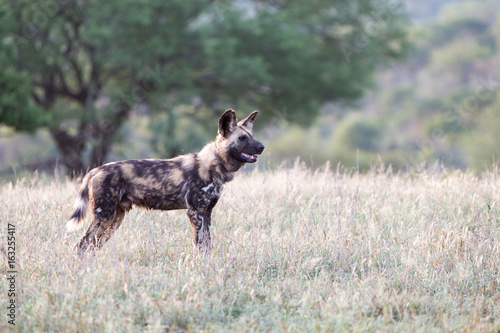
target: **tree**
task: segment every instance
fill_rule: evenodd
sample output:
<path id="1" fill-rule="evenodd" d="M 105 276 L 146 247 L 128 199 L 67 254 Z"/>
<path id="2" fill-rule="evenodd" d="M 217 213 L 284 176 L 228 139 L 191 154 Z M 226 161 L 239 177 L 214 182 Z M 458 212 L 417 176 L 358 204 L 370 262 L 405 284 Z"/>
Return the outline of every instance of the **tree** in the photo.
<path id="1" fill-rule="evenodd" d="M 314 2 L 262 0 L 247 1 L 157 0 L 41 0 L 35 3 L 28 0 L 19 0 L 0 5 L 0 40 L 2 44 L 0 60 L 9 52 L 11 61 L 0 69 L 0 83 L 14 87 L 12 77 L 24 80 L 17 91 L 7 90 L 14 98 L 0 99 L 0 121 L 21 130 L 29 123 L 32 128 L 47 126 L 68 170 L 78 173 L 104 162 L 115 134 L 134 108 L 142 106 L 149 110 L 170 110 L 179 103 L 192 103 L 193 99 L 217 114 L 225 107 L 262 108 L 266 117 L 280 116 L 299 123 L 310 123 L 323 102 L 356 99 L 371 82 L 371 75 L 377 67 L 403 55 L 407 47 L 405 36 L 405 19 L 400 6 L 389 0 L 362 1 L 318 0 Z M 14 96 L 30 96 L 21 102 Z M 21 107 L 13 109 L 13 103 Z"/>
<path id="2" fill-rule="evenodd" d="M 32 131 L 38 127 L 46 124 L 46 118 L 42 111 L 26 96 L 30 94 L 30 81 L 27 71 L 18 71 L 14 68 L 10 66 L 0 70 L 0 91 L 2 92 L 0 96 L 0 119 L 6 124 L 14 127 L 20 130 Z M 5 64 L 13 61 L 12 53 L 6 53 L 0 54 L 0 63 Z"/>
<path id="3" fill-rule="evenodd" d="M 113 136 L 127 117 L 134 106 L 147 101 L 147 92 L 158 90 L 160 86 L 173 88 L 172 79 L 162 74 L 170 66 L 182 66 L 185 62 L 180 59 L 189 58 L 188 45 L 182 44 L 183 39 L 192 40 L 188 27 L 193 17 L 197 17 L 203 7 L 194 1 L 173 3 L 167 6 L 160 1 L 150 1 L 144 6 L 138 1 L 71 1 L 59 2 L 46 0 L 35 3 L 21 0 L 3 5 L 1 30 L 4 49 L 15 52 L 15 60 L 5 70 L 28 74 L 31 79 L 30 97 L 45 114 L 48 119 L 46 123 L 67 168 L 79 172 L 103 162 L 111 144 Z M 0 120 L 19 129 L 23 129 L 23 123 L 11 123 L 3 116 Z M 89 163 L 85 163 L 84 153 L 90 147 Z M 25 109 L 20 109 L 16 113 L 25 114 Z M 31 118 L 26 115 L 19 118 Z M 2 110 L 7 106 L 1 104 Z M 97 104 L 100 98 L 101 106 Z"/>

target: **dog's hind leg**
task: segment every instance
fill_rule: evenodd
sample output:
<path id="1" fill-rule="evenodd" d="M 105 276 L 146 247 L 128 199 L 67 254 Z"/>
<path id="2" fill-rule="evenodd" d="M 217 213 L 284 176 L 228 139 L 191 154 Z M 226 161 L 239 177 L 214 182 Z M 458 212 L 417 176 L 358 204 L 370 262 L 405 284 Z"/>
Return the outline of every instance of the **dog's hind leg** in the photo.
<path id="1" fill-rule="evenodd" d="M 128 209 L 120 205 L 119 205 L 116 210 L 115 214 L 113 218 L 107 220 L 98 218 L 94 218 L 86 233 L 81 240 L 77 246 L 78 250 L 78 256 L 83 257 L 86 252 L 89 251 L 99 250 L 111 237 L 114 232 L 122 223 L 126 213 Z"/>

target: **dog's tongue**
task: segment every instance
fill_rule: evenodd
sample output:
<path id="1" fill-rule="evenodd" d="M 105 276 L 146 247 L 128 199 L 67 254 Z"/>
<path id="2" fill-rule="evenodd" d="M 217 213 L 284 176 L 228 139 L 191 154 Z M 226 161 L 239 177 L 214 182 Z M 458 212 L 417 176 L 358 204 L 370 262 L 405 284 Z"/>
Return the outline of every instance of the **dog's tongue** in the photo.
<path id="1" fill-rule="evenodd" d="M 256 155 L 252 155 L 244 153 L 241 153 L 241 157 L 242 156 L 245 158 L 254 161 L 252 160 L 257 160 L 257 156 Z"/>

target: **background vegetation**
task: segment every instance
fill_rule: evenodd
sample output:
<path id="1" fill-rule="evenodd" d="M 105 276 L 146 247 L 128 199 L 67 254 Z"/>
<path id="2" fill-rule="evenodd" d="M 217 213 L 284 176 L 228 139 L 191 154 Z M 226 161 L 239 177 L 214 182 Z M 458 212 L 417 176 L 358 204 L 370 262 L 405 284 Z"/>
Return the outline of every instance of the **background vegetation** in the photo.
<path id="1" fill-rule="evenodd" d="M 229 1 L 168 3 L 151 1 L 142 10 L 116 2 L 70 2 L 63 8 L 49 1 L 32 6 L 29 2 L 17 1 L 15 6 L 3 4 L 0 12 L 3 41 L 0 58 L 6 65 L 0 71 L 2 90 L 0 121 L 8 126 L 0 126 L 0 177 L 9 178 L 37 169 L 52 172 L 56 166 L 67 171 L 83 169 L 106 160 L 146 157 L 167 157 L 198 149 L 214 136 L 216 118 L 224 108 L 233 107 L 244 113 L 258 107 L 262 112 L 258 127 L 270 160 L 278 163 L 300 157 L 315 167 L 329 161 L 364 170 L 381 159 L 396 169 L 437 162 L 453 168 L 482 170 L 496 162 L 499 153 L 495 138 L 500 126 L 496 112 L 500 109 L 499 84 L 500 6 L 497 1 L 444 1 L 424 1 L 415 6 L 412 2 L 374 1 L 348 5 L 344 2 L 323 1 L 307 4 L 258 1 Z M 54 97 L 51 103 L 40 103 L 47 94 Z M 91 63 L 98 65 L 93 84 Z M 88 95 L 91 86 L 98 86 L 92 96 Z M 56 77 L 48 83 L 48 72 Z"/>
<path id="2" fill-rule="evenodd" d="M 407 20 L 401 5 L 387 0 L 357 1 L 322 0 L 309 3 L 298 1 L 279 2 L 266 0 L 190 1 L 98 1 L 67 1 L 41 0 L 35 4 L 27 0 L 1 4 L 0 57 L 6 65 L 0 68 L 0 82 L 3 92 L 0 102 L 0 122 L 17 130 L 44 129 L 53 141 L 59 162 L 72 175 L 101 164 L 110 159 L 109 154 L 120 137 L 127 138 L 139 128 L 132 120 L 139 116 L 146 117 L 150 125 L 152 150 L 162 157 L 170 157 L 205 142 L 207 119 L 216 126 L 217 116 L 226 108 L 263 110 L 261 122 L 275 118 L 278 111 L 288 122 L 311 125 L 325 102 L 351 101 L 363 95 L 364 89 L 372 83 L 373 73 L 378 67 L 403 56 L 407 50 L 406 29 Z M 210 127 L 210 140 L 215 135 L 214 127 Z M 129 131 L 122 130 L 129 121 Z"/>
<path id="3" fill-rule="evenodd" d="M 297 127 L 289 129 L 281 126 L 280 132 L 288 139 L 298 142 L 309 140 L 314 142 L 302 155 L 305 160 L 315 159 L 317 164 L 328 160 L 365 169 L 380 159 L 400 169 L 423 164 L 431 165 L 436 162 L 452 168 L 483 170 L 497 161 L 499 152 L 497 142 L 499 118 L 495 116 L 500 108 L 500 77 L 498 69 L 500 65 L 499 47 L 500 43 L 500 3 L 491 1 L 441 1 L 430 3 L 421 3 L 409 13 L 415 13 L 409 36 L 414 46 L 407 61 L 394 64 L 390 69 L 380 71 L 374 88 L 357 106 L 325 108 L 314 127 L 308 129 Z M 278 150 L 281 157 L 289 156 L 295 150 L 282 142 L 281 136 L 279 140 L 271 141 L 270 151 Z"/>

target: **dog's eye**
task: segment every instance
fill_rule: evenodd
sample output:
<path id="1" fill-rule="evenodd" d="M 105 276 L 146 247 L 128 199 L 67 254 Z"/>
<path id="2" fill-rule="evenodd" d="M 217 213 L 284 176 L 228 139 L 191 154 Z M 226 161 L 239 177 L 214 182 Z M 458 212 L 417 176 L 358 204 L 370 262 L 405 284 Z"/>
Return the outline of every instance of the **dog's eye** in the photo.
<path id="1" fill-rule="evenodd" d="M 246 140 L 247 137 L 243 135 L 238 138 L 239 141 L 243 141 Z"/>

